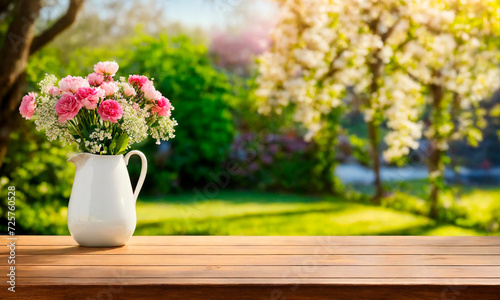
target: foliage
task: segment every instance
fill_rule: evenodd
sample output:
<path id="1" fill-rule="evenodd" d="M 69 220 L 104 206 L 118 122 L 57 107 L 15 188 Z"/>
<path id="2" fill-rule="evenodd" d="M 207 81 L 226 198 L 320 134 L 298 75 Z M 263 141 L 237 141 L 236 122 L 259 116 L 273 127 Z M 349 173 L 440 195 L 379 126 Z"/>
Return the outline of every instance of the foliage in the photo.
<path id="1" fill-rule="evenodd" d="M 226 158 L 235 132 L 234 123 L 228 104 L 234 101 L 234 93 L 225 75 L 213 68 L 207 55 L 207 50 L 204 46 L 192 44 L 189 39 L 183 36 L 172 38 L 161 36 L 157 39 L 149 37 L 140 37 L 135 41 L 128 57 L 129 63 L 122 68 L 131 73 L 139 73 L 154 77 L 155 84 L 162 93 L 168 94 L 173 105 L 176 109 L 176 120 L 182 125 L 176 129 L 176 139 L 171 142 L 171 153 L 168 152 L 169 145 L 165 145 L 162 151 L 150 143 L 146 143 L 142 148 L 153 160 L 149 167 L 149 173 L 158 192 L 166 192 L 169 188 L 168 179 L 176 179 L 175 185 L 186 188 L 212 181 L 210 173 L 217 173 L 222 167 L 222 163 Z"/>
<path id="2" fill-rule="evenodd" d="M 328 178 L 321 178 L 321 174 L 316 174 L 315 171 L 318 165 L 317 152 L 317 146 L 313 143 L 307 143 L 302 139 L 291 134 L 287 135 L 269 134 L 244 133 L 236 138 L 233 143 L 229 157 L 230 162 L 238 166 L 238 172 L 234 175 L 232 183 L 235 186 L 250 188 L 255 187 L 262 190 L 273 190 L 306 193 L 318 193 L 329 191 L 332 185 Z"/>
<path id="3" fill-rule="evenodd" d="M 14 186 L 16 190 L 16 219 L 20 221 L 16 223 L 16 233 L 59 234 L 68 234 L 65 220 L 67 201 L 70 196 L 74 173 L 74 167 L 67 160 L 72 154 L 76 153 L 76 148 L 67 146 L 63 147 L 59 142 L 53 143 L 47 141 L 44 134 L 36 131 L 31 124 L 23 122 L 21 127 L 12 133 L 10 146 L 4 162 L 0 170 L 0 190 L 6 191 L 8 186 Z M 0 210 L 3 218 L 6 214 L 6 203 L 7 197 L 3 197 Z M 6 222 L 1 225 L 5 226 Z"/>

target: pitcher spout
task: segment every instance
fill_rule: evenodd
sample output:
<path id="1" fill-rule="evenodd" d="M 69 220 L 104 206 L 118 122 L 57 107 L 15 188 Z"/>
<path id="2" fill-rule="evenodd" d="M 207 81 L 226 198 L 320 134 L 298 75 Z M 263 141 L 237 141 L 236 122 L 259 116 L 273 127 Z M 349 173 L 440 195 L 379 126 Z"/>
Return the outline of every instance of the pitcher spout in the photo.
<path id="1" fill-rule="evenodd" d="M 77 170 L 82 166 L 84 165 L 87 160 L 90 156 L 89 154 L 85 153 L 82 153 L 71 156 L 68 160 L 68 161 L 73 163 L 75 166 Z"/>

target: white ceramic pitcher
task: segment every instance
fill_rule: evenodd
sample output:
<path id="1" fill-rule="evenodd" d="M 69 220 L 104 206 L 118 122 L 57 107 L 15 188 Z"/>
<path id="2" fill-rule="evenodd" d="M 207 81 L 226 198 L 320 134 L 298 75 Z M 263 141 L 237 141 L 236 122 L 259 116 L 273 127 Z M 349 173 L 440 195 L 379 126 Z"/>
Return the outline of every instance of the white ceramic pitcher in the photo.
<path id="1" fill-rule="evenodd" d="M 146 175 L 147 167 L 147 159 L 142 152 L 135 150 L 124 155 L 99 155 L 83 153 L 72 156 L 68 161 L 74 163 L 76 167 L 76 172 L 69 203 L 67 220 L 70 233 L 77 243 L 82 246 L 99 247 L 120 246 L 125 244 L 131 237 L 136 227 L 136 215 L 135 204 Z M 141 173 L 134 193 L 126 166 L 132 154 L 140 156 L 142 163 Z"/>

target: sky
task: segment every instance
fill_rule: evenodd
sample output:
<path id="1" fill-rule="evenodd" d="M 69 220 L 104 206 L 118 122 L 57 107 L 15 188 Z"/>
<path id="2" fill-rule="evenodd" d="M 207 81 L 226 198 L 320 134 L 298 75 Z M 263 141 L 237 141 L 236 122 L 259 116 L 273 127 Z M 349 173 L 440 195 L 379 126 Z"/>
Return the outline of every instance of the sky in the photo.
<path id="1" fill-rule="evenodd" d="M 238 20 L 237 15 L 243 10 L 247 10 L 247 13 L 254 14 L 263 19 L 272 18 L 276 11 L 276 4 L 269 0 L 164 0 L 163 4 L 167 20 L 173 22 L 178 22 L 187 26 L 198 27 L 205 29 L 216 28 L 223 29 L 229 24 L 233 24 L 236 22 L 246 22 L 243 20 Z"/>

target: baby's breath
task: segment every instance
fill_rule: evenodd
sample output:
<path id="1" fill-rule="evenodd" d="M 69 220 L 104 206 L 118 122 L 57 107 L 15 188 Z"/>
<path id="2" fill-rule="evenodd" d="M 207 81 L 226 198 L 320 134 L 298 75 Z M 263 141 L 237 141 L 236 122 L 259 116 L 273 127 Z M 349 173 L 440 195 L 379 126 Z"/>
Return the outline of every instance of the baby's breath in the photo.
<path id="1" fill-rule="evenodd" d="M 51 87 L 52 87 L 56 84 L 57 80 L 56 76 L 49 74 L 45 74 L 45 78 L 40 82 L 38 84 L 40 88 L 41 93 L 44 94 L 48 94 L 49 91 Z"/>
<path id="2" fill-rule="evenodd" d="M 128 101 L 124 99 L 117 100 L 122 107 L 123 111 L 122 121 L 121 126 L 122 130 L 128 134 L 129 138 L 129 145 L 140 142 L 144 140 L 148 137 L 148 128 L 146 119 L 149 115 L 146 109 L 142 109 L 138 107 L 135 109 L 133 104 Z"/>
<path id="3" fill-rule="evenodd" d="M 160 144 L 162 140 L 166 141 L 175 137 L 174 133 L 175 131 L 174 127 L 177 125 L 177 121 L 174 119 L 167 118 L 163 117 L 160 117 L 158 121 L 158 126 L 150 127 L 151 135 L 155 140 L 156 138 L 156 144 Z"/>

